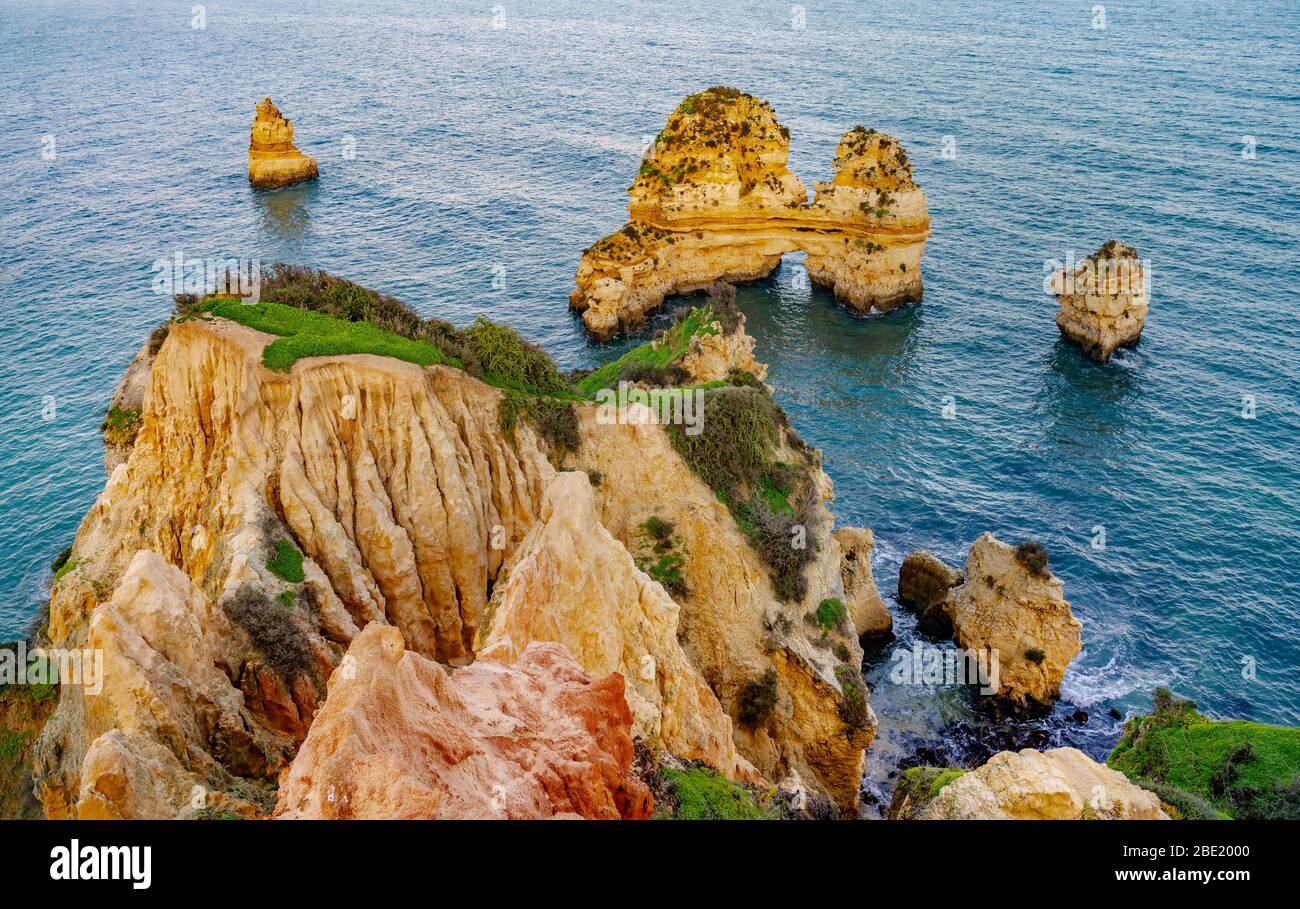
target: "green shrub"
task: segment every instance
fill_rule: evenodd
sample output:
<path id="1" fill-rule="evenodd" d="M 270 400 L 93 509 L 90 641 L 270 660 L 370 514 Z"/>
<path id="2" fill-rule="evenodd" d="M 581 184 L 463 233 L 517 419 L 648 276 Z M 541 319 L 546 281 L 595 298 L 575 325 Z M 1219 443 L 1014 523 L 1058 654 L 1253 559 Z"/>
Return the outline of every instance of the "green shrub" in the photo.
<path id="1" fill-rule="evenodd" d="M 68 545 L 55 558 L 50 565 L 51 571 L 55 573 L 56 577 L 60 576 L 60 572 L 69 561 L 72 553 L 72 546 Z"/>
<path id="2" fill-rule="evenodd" d="M 572 391 L 550 357 L 538 346 L 525 341 L 511 328 L 490 321 L 480 315 L 463 334 L 469 349 L 483 371 L 484 378 L 496 385 L 534 394 L 571 395 Z"/>
<path id="3" fill-rule="evenodd" d="M 311 673 L 314 669 L 314 658 L 306 635 L 293 620 L 291 613 L 279 607 L 253 587 L 245 586 L 223 602 L 223 608 L 228 617 L 246 631 L 254 647 L 272 668 L 287 681 L 300 673 Z"/>
<path id="4" fill-rule="evenodd" d="M 687 434 L 682 426 L 674 425 L 669 428 L 673 445 L 700 478 L 711 488 L 731 500 L 737 500 L 742 489 L 758 483 L 772 461 L 771 452 L 777 441 L 777 421 L 774 413 L 775 405 L 767 395 L 755 388 L 728 386 L 705 391 L 703 407 L 703 431 L 693 436 Z"/>
<path id="5" fill-rule="evenodd" d="M 1042 648 L 1032 647 L 1025 650 L 1025 657 L 1028 661 L 1036 664 L 1044 662 L 1046 658 L 1046 653 Z"/>
<path id="6" fill-rule="evenodd" d="M 534 395 L 508 389 L 503 391 L 498 406 L 498 425 L 512 447 L 517 444 L 516 429 L 520 419 L 526 419 L 555 455 L 557 462 L 562 465 L 567 455 L 577 450 L 582 442 L 577 414 L 572 402 Z"/>
<path id="7" fill-rule="evenodd" d="M 837 598 L 826 598 L 821 601 L 814 614 L 815 624 L 824 631 L 828 632 L 838 629 L 843 628 L 848 618 L 848 610 L 844 603 Z"/>
<path id="8" fill-rule="evenodd" d="M 775 820 L 783 818 L 777 806 L 761 804 L 753 792 L 741 784 L 732 782 L 712 770 L 702 767 L 680 770 L 664 768 L 661 774 L 673 784 L 676 807 L 671 818 L 681 820 Z"/>
<path id="9" fill-rule="evenodd" d="M 109 408 L 106 418 L 101 427 L 106 443 L 112 445 L 129 445 L 133 444 L 142 424 L 142 413 L 140 409 L 122 408 L 115 405 Z"/>
<path id="10" fill-rule="evenodd" d="M 773 668 L 768 668 L 759 679 L 746 682 L 741 688 L 738 694 L 737 716 L 742 725 L 752 728 L 762 724 L 768 719 L 778 701 L 777 674 Z"/>
<path id="11" fill-rule="evenodd" d="M 302 554 L 289 540 L 283 538 L 276 540 L 274 553 L 265 566 L 278 578 L 289 583 L 301 583 L 304 579 Z"/>
<path id="12" fill-rule="evenodd" d="M 635 559 L 637 566 L 657 581 L 671 594 L 684 597 L 688 592 L 683 572 L 686 555 L 675 550 L 680 544 L 680 540 L 673 536 L 674 525 L 653 515 L 639 527 L 638 553 Z"/>
<path id="13" fill-rule="evenodd" d="M 1051 574 L 1048 568 L 1049 559 L 1046 549 L 1039 543 L 1031 541 L 1021 542 L 1016 548 L 1015 553 L 1017 559 L 1030 573 L 1040 577 L 1045 577 Z"/>
<path id="14" fill-rule="evenodd" d="M 839 707 L 839 715 L 845 726 L 845 733 L 849 736 L 867 726 L 870 713 L 870 709 L 866 699 L 865 687 L 860 670 L 849 666 L 839 666 L 836 670 L 836 675 L 841 684 L 842 692 Z"/>

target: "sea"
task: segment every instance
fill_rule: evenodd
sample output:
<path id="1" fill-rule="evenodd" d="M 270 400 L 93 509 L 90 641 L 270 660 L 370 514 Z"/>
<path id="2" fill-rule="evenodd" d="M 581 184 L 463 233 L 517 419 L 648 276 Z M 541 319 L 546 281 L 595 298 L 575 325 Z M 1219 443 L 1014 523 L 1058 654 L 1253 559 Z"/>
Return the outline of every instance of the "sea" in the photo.
<path id="1" fill-rule="evenodd" d="M 874 575 L 895 616 L 895 640 L 869 648 L 865 667 L 880 727 L 863 784 L 868 814 L 887 800 L 899 767 L 932 761 L 971 763 L 998 747 L 1072 745 L 1104 758 L 1128 714 L 1148 708 L 1154 687 L 1167 685 L 1211 715 L 1300 724 L 1300 7 L 1293 0 L 1093 2 L 938 0 L 766 2 L 457 2 L 229 0 L 208 3 L 0 1 L 0 396 L 0 640 L 22 635 L 48 593 L 49 566 L 105 483 L 99 428 L 117 377 L 172 304 L 153 284 L 157 259 L 228 257 L 312 264 L 397 296 L 425 314 L 464 324 L 481 314 L 510 323 L 568 367 L 596 366 L 642 338 L 592 344 L 566 304 L 582 249 L 621 225 L 641 152 L 683 96 L 722 83 L 767 98 L 791 133 L 790 165 L 807 185 L 828 178 L 838 137 L 858 123 L 898 137 L 928 195 L 933 233 L 923 258 L 924 302 L 884 314 L 856 317 L 808 282 L 798 253 L 737 295 L 776 394 L 802 437 L 823 450 L 838 522 L 875 530 Z M 922 547 L 957 565 L 982 532 L 1043 543 L 1083 629 L 1083 650 L 1065 677 L 1062 702 L 1048 716 L 1012 721 L 983 714 L 965 688 L 893 681 L 894 653 L 926 642 L 893 597 L 903 556 Z M 1136 247 L 1149 268 L 1152 304 L 1140 345 L 1098 366 L 1060 338 L 1043 281 L 1053 264 L 1084 256 L 1112 237 Z M 320 162 L 320 181 L 275 192 L 251 191 L 245 173 L 253 105 L 268 94 L 295 124 L 297 145 Z"/>

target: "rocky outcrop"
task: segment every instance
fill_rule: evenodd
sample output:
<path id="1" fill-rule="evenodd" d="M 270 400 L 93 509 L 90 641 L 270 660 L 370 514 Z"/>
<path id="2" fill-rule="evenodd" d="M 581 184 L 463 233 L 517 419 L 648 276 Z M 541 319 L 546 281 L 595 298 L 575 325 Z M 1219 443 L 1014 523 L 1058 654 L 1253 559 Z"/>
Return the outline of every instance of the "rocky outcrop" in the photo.
<path id="1" fill-rule="evenodd" d="M 274 816 L 286 819 L 438 819 L 647 818 L 653 808 L 648 788 L 630 773 L 633 758 L 632 715 L 623 696 L 624 682 L 616 673 L 594 682 L 559 645 L 533 643 L 510 666 L 488 659 L 451 671 L 406 649 L 398 629 L 371 624 L 354 640 L 342 668 L 331 677 L 329 696 L 290 770 L 282 780 Z"/>
<path id="2" fill-rule="evenodd" d="M 1042 752 L 1031 749 L 999 752 L 980 768 L 964 773 L 947 770 L 923 787 L 900 788 L 890 809 L 890 819 L 953 820 L 1168 820 L 1157 796 L 1133 784 L 1122 774 L 1096 762 L 1075 748 L 1060 748 Z"/>
<path id="3" fill-rule="evenodd" d="M 184 573 L 150 550 L 136 552 L 108 602 L 95 604 L 80 648 L 103 654 L 102 689 L 96 692 L 83 685 L 63 684 L 58 711 L 44 729 L 36 758 L 37 789 L 48 817 L 88 819 L 189 817 L 204 808 L 253 816 L 269 806 L 260 803 L 295 744 L 250 712 L 233 678 L 245 649 L 226 615 Z M 308 715 L 315 706 L 314 667 L 304 667 L 301 706 Z"/>
<path id="4" fill-rule="evenodd" d="M 660 584 L 638 568 L 626 548 L 603 527 L 597 517 L 592 489 L 585 472 L 560 473 L 546 492 L 539 518 L 496 584 L 487 617 L 479 630 L 478 657 L 512 663 L 535 640 L 562 643 L 584 669 L 600 678 L 615 672 L 623 678 L 637 733 L 653 750 L 665 750 L 686 761 L 703 761 L 731 778 L 758 782 L 758 772 L 735 751 L 731 721 L 677 640 L 680 608 Z"/>
<path id="5" fill-rule="evenodd" d="M 1081 651 L 1081 624 L 1072 614 L 1069 603 L 1064 599 L 1062 582 L 1043 564 L 1037 570 L 1017 555 L 1017 550 L 986 532 L 971 546 L 965 565 L 965 581 L 951 601 L 951 616 L 955 639 L 961 648 L 994 650 L 998 653 L 999 683 L 998 697 L 1017 707 L 1049 704 L 1059 696 L 1061 680 L 1071 661 Z"/>
<path id="6" fill-rule="evenodd" d="M 963 580 L 961 573 L 947 565 L 927 550 L 917 550 L 907 555 L 900 568 L 897 596 L 899 603 L 918 616 L 918 631 L 933 637 L 947 638 L 952 636 L 953 631 L 949 600 Z"/>
<path id="7" fill-rule="evenodd" d="M 1047 567 L 1046 554 L 1030 543 L 1017 550 L 986 532 L 970 547 L 963 576 L 927 551 L 912 552 L 905 560 L 899 578 L 899 601 L 919 615 L 921 630 L 939 637 L 952 636 L 963 649 L 996 651 L 998 658 L 998 699 L 1016 708 L 1048 705 L 1059 696 L 1061 681 L 1070 662 L 1081 651 L 1081 626 L 1063 595 L 1063 584 Z"/>
<path id="8" fill-rule="evenodd" d="M 1146 268 L 1137 251 L 1117 240 L 1109 240 L 1076 267 L 1067 267 L 1052 275 L 1051 286 L 1059 306 L 1056 322 L 1063 336 L 1078 344 L 1089 357 L 1105 364 L 1117 348 L 1135 346 L 1140 338 L 1149 304 Z"/>
<path id="9" fill-rule="evenodd" d="M 177 719 L 143 723 L 103 706 L 90 710 L 79 692 L 64 686 L 60 709 L 36 745 L 36 782 L 51 817 L 118 811 L 122 816 L 175 817 L 192 810 L 189 783 L 197 776 L 213 801 L 257 802 L 238 794 L 277 774 L 302 738 L 325 679 L 358 629 L 371 621 L 395 625 L 415 651 L 452 664 L 468 662 L 491 582 L 531 525 L 553 470 L 530 426 L 518 426 L 513 445 L 500 434 L 497 413 L 499 392 L 450 367 L 428 367 L 370 355 L 303 359 L 283 374 L 263 367 L 260 353 L 271 337 L 223 320 L 174 322 L 149 374 L 140 427 L 127 461 L 114 468 L 103 492 L 82 523 L 66 570 L 52 591 L 48 637 L 54 647 L 82 646 L 91 634 L 106 653 L 119 651 L 147 677 L 155 664 L 219 665 L 221 677 L 177 669 L 197 687 L 203 707 L 175 707 Z M 161 591 L 142 600 L 181 618 L 189 614 L 221 644 L 177 664 L 177 643 L 140 632 L 134 594 L 116 592 L 132 578 L 128 565 L 151 579 L 130 589 Z M 267 566 L 278 541 L 302 556 L 302 580 L 284 580 Z M 107 802 L 89 794 L 99 776 L 125 782 Z M 160 582 L 162 562 L 188 580 Z"/>
<path id="10" fill-rule="evenodd" d="M 668 295 L 699 290 L 716 280 L 749 281 L 771 274 L 787 251 L 805 250 L 810 280 L 833 291 L 843 304 L 859 312 L 889 309 L 922 296 L 920 259 L 930 228 L 925 194 L 913 181 L 910 163 L 897 139 L 859 127 L 846 133 L 837 147 L 833 180 L 815 185 L 816 197 L 810 204 L 805 187 L 786 165 L 790 131 L 780 125 L 770 104 L 734 89 L 716 87 L 683 100 L 647 152 L 630 190 L 630 222 L 583 253 L 570 302 L 594 337 L 603 338 L 636 325 Z"/>
<path id="11" fill-rule="evenodd" d="M 266 97 L 257 106 L 250 137 L 248 177 L 250 182 L 255 189 L 277 189 L 314 179 L 319 175 L 316 160 L 300 152 L 293 142 L 294 132 L 291 121 L 283 117 L 270 98 Z"/>
<path id="12" fill-rule="evenodd" d="M 831 518 L 823 503 L 816 504 L 807 533 L 824 542 L 806 573 L 809 590 L 799 603 L 783 603 L 775 596 L 767 570 L 725 506 L 677 454 L 663 428 L 633 406 L 615 423 L 601 422 L 593 408 L 581 413 L 582 444 L 576 456 L 577 465 L 602 477 L 596 492 L 599 521 L 624 545 L 632 545 L 647 520 L 657 518 L 672 525 L 684 558 L 681 569 L 687 594 L 682 597 L 678 635 L 686 653 L 733 720 L 737 748 L 770 782 L 781 783 L 794 771 L 814 793 L 831 798 L 845 812 L 857 806 L 865 749 L 874 736 L 876 725 L 858 669 L 863 656 L 851 624 L 827 634 L 806 619 L 824 597 L 843 598 L 838 547 L 830 536 Z M 745 710 L 759 700 L 767 710 Z M 821 476 L 829 496 L 829 480 Z"/>
<path id="13" fill-rule="evenodd" d="M 833 535 L 841 555 L 841 578 L 846 604 L 860 641 L 888 637 L 892 631 L 892 617 L 877 589 L 872 572 L 871 554 L 874 547 L 874 536 L 869 529 L 844 527 L 837 529 Z"/>

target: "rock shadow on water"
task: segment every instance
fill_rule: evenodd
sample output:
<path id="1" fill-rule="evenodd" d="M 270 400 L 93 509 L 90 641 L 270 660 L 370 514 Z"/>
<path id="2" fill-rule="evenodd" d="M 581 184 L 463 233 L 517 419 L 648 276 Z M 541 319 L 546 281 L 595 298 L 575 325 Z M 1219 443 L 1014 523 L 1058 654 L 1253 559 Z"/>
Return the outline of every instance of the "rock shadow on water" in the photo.
<path id="1" fill-rule="evenodd" d="M 278 239 L 296 240 L 306 238 L 310 229 L 310 205 L 319 191 L 319 181 L 312 182 L 275 190 L 252 190 L 252 198 L 260 211 L 262 227 L 267 234 Z"/>
<path id="2" fill-rule="evenodd" d="M 1109 364 L 1100 365 L 1088 359 L 1076 346 L 1060 337 L 1044 361 L 1042 406 L 1046 435 L 1054 441 L 1088 448 L 1090 438 L 1119 436 L 1129 428 L 1144 392 L 1145 376 L 1141 369 L 1135 368 L 1140 356 L 1136 351 L 1126 350 L 1116 355 Z"/>

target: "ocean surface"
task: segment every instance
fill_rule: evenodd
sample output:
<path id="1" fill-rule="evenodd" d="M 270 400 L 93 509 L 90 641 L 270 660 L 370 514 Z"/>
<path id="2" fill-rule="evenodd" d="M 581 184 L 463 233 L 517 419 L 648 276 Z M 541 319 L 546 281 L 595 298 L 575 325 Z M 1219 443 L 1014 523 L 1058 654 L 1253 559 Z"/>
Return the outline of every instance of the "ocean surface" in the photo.
<path id="1" fill-rule="evenodd" d="M 1214 5 L 1188 0 L 1107 4 L 1103 29 L 1090 3 L 903 0 L 899 2 L 639 3 L 240 2 L 206 3 L 201 23 L 187 2 L 0 2 L 0 342 L 0 518 L 0 640 L 21 634 L 46 592 L 49 560 L 66 545 L 104 482 L 98 428 L 117 377 L 172 302 L 150 288 L 156 258 L 238 256 L 311 263 L 396 295 L 423 312 L 464 324 L 480 313 L 511 323 L 569 367 L 598 364 L 629 342 L 592 345 L 565 304 L 582 249 L 622 224 L 639 153 L 683 96 L 721 82 L 768 98 L 792 134 L 791 165 L 807 185 L 827 177 L 838 136 L 858 123 L 899 136 L 928 195 L 934 230 L 923 261 L 924 304 L 858 319 L 806 284 L 799 256 L 738 295 L 779 399 L 804 437 L 824 450 L 839 522 L 876 530 L 876 581 L 891 596 L 903 555 L 924 546 L 956 564 L 979 533 L 1042 541 L 1084 627 L 1084 645 L 1051 718 L 1003 729 L 975 717 L 964 691 L 892 684 L 889 653 L 914 641 L 913 621 L 895 608 L 898 639 L 867 659 L 881 729 L 864 783 L 870 797 L 886 797 L 895 765 L 930 750 L 996 740 L 1068 742 L 1104 756 L 1121 725 L 1105 714 L 1146 708 L 1154 685 L 1169 685 L 1215 715 L 1300 724 L 1300 268 L 1300 9 L 1293 0 Z M 1132 243 L 1151 265 L 1152 305 L 1141 345 L 1098 367 L 1058 339 L 1043 263 L 1089 253 L 1110 236 Z M 299 146 L 320 161 L 320 182 L 269 194 L 250 191 L 244 171 L 253 104 L 268 93 L 295 124 Z"/>

